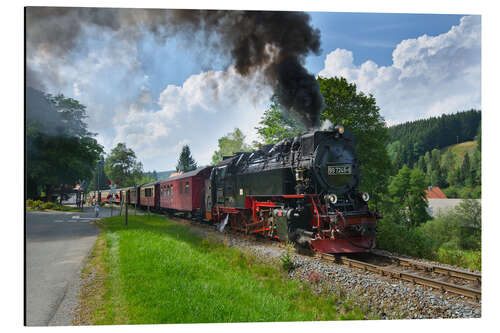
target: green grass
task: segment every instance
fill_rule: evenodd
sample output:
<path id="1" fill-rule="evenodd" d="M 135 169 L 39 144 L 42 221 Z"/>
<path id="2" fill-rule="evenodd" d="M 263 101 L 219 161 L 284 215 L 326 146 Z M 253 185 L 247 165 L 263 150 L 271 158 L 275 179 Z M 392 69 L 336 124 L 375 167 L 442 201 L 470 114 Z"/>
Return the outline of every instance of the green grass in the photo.
<path id="1" fill-rule="evenodd" d="M 447 151 L 451 150 L 451 151 L 455 157 L 455 163 L 462 163 L 464 157 L 466 152 L 468 152 L 470 157 L 472 157 L 472 153 L 477 149 L 477 141 L 466 141 L 468 142 L 464 142 L 457 144 L 451 145 L 442 149 L 441 152 L 441 156 L 443 156 Z"/>
<path id="2" fill-rule="evenodd" d="M 94 310 L 94 324 L 142 324 L 165 323 L 207 323 L 292 321 L 355 319 L 367 319 L 367 312 L 353 305 L 345 297 L 335 293 L 316 294 L 311 285 L 290 280 L 279 264 L 274 265 L 257 263 L 257 259 L 214 240 L 203 239 L 193 233 L 185 226 L 153 214 L 150 218 L 143 216 L 129 216 L 129 226 L 124 226 L 123 217 L 105 218 L 99 224 L 103 231 L 98 238 L 106 244 L 99 261 L 104 263 L 106 275 L 101 303 Z"/>

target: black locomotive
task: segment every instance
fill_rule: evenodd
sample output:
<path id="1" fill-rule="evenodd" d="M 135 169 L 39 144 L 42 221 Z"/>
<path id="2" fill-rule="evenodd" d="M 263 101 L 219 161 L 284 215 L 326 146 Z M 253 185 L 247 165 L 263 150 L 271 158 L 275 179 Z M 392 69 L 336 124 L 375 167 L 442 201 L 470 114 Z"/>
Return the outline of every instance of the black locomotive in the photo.
<path id="1" fill-rule="evenodd" d="M 360 252 L 369 250 L 375 245 L 374 240 L 378 216 L 368 209 L 369 194 L 359 192 L 360 168 L 354 147 L 355 147 L 353 133 L 344 132 L 343 126 L 337 125 L 333 131 L 315 131 L 292 138 L 287 138 L 276 144 L 267 145 L 254 152 L 242 152 L 224 160 L 212 169 L 210 183 L 212 202 L 208 203 L 211 208 L 210 216 L 221 223 L 226 222 L 234 229 L 250 233 L 258 233 L 284 240 L 293 239 L 309 245 L 313 250 L 324 252 Z"/>

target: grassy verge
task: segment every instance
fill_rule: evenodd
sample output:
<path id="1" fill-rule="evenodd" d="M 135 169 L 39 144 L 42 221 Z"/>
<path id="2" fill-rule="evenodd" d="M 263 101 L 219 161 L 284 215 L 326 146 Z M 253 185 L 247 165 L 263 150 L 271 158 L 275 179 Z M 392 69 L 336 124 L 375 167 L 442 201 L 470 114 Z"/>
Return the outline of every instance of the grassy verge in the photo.
<path id="1" fill-rule="evenodd" d="M 101 220 L 99 224 L 102 229 L 89 264 L 82 274 L 93 274 L 94 278 L 83 288 L 80 312 L 83 324 L 123 324 L 245 322 L 295 321 L 352 319 L 367 319 L 366 312 L 354 306 L 343 297 L 336 294 L 318 294 L 313 291 L 312 285 L 290 280 L 280 266 L 258 263 L 255 258 L 214 240 L 203 239 L 191 232 L 186 226 L 170 221 L 163 216 L 129 216 L 129 226 L 124 226 L 123 217 L 114 217 Z"/>

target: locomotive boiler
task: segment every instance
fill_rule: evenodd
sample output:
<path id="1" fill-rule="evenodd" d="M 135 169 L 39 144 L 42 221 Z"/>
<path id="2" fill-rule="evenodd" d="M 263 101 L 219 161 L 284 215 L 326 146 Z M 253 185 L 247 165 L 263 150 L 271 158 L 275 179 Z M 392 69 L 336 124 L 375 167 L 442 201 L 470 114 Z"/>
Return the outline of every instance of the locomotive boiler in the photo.
<path id="1" fill-rule="evenodd" d="M 333 131 L 315 131 L 283 140 L 276 144 L 267 145 L 254 152 L 242 152 L 225 159 L 212 169 L 210 179 L 206 180 L 205 203 L 206 216 L 220 224 L 248 234 L 259 234 L 284 241 L 291 240 L 310 247 L 312 250 L 327 253 L 367 252 L 374 247 L 378 214 L 368 208 L 369 193 L 359 193 L 360 173 L 360 166 L 355 150 L 354 136 L 338 124 Z"/>

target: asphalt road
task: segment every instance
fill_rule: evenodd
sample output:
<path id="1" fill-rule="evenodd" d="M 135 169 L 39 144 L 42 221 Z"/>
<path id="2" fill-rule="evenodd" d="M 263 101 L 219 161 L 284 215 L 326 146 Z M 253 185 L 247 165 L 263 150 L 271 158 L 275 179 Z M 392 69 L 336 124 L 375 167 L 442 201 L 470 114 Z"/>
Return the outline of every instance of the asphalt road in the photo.
<path id="1" fill-rule="evenodd" d="M 93 208 L 86 208 L 84 212 L 77 213 L 73 212 L 26 212 L 26 221 L 26 322 L 27 326 L 71 325 L 70 314 L 76 299 L 68 301 L 64 298 L 76 298 L 75 282 L 79 280 L 79 275 L 85 259 L 95 242 L 99 229 L 89 222 L 96 220 Z M 109 209 L 101 207 L 100 216 L 105 217 L 109 216 Z M 113 216 L 117 212 L 115 207 Z M 70 297 L 64 297 L 71 293 Z"/>

